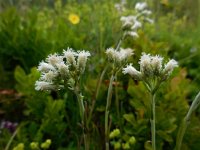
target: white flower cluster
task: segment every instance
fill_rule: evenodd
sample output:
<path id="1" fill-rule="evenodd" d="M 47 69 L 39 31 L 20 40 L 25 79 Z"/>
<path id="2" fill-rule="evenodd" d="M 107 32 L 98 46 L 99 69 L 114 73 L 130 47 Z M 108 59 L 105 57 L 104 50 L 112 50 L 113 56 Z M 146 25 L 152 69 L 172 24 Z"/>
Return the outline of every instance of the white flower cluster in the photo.
<path id="1" fill-rule="evenodd" d="M 120 50 L 118 51 L 112 48 L 108 48 L 106 51 L 106 53 L 110 61 L 111 60 L 113 62 L 115 62 L 120 63 L 124 61 L 129 57 L 133 55 L 133 50 L 129 48 L 123 49 L 125 48 L 120 48 Z"/>
<path id="2" fill-rule="evenodd" d="M 134 78 L 138 80 L 146 80 L 146 79 L 158 77 L 159 78 L 163 81 L 167 79 L 174 69 L 176 67 L 178 67 L 178 63 L 174 60 L 173 59 L 169 61 L 164 65 L 163 64 L 163 59 L 160 55 L 152 56 L 149 54 L 143 53 L 139 62 L 140 66 L 140 71 L 136 70 L 132 65 L 132 64 L 129 65 L 125 68 L 123 68 L 123 72 L 124 74 L 128 74 L 132 76 Z"/>
<path id="3" fill-rule="evenodd" d="M 116 10 L 117 9 L 119 13 L 121 13 L 125 11 L 126 0 L 121 0 L 121 2 L 120 3 L 116 3 L 115 6 Z"/>
<path id="4" fill-rule="evenodd" d="M 136 13 L 136 15 L 132 16 L 134 15 L 126 16 L 122 16 L 121 19 L 120 19 L 123 25 L 122 26 L 124 30 L 126 30 L 125 34 L 128 35 L 133 36 L 131 37 L 135 38 L 139 37 L 137 31 L 138 29 L 142 27 L 142 25 L 141 21 L 146 21 L 150 23 L 153 23 L 153 20 L 148 17 L 152 12 L 151 11 L 146 9 L 147 8 L 147 4 L 146 2 L 142 2 L 140 3 L 136 3 L 135 7 Z"/>
<path id="5" fill-rule="evenodd" d="M 78 78 L 84 72 L 87 60 L 90 55 L 91 54 L 87 51 L 81 51 L 75 52 L 73 49 L 69 48 L 67 50 L 63 50 L 63 54 L 61 55 L 56 54 L 50 55 L 47 57 L 45 61 L 40 62 L 38 69 L 41 73 L 41 77 L 40 78 L 35 84 L 35 89 L 38 90 L 54 90 L 59 89 L 65 87 L 61 84 L 63 84 L 63 82 L 67 82 L 77 76 Z"/>

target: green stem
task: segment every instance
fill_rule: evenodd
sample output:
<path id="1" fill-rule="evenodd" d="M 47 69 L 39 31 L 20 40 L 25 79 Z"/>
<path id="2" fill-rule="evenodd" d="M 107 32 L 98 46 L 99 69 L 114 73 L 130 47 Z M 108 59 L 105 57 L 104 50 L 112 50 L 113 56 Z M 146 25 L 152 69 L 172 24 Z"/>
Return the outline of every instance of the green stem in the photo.
<path id="1" fill-rule="evenodd" d="M 77 97 L 79 109 L 81 120 L 81 125 L 83 132 L 84 142 L 85 150 L 89 150 L 89 138 L 88 140 L 89 136 L 87 134 L 86 132 L 85 134 L 85 126 L 86 118 L 84 105 L 83 101 L 83 97 L 81 93 L 79 91 L 77 87 L 75 90 L 76 91 L 74 91 Z"/>
<path id="2" fill-rule="evenodd" d="M 9 150 L 9 148 L 13 140 L 20 128 L 19 126 L 12 135 L 7 144 L 5 148 L 5 150 Z"/>
<path id="3" fill-rule="evenodd" d="M 152 107 L 151 105 L 152 109 L 152 113 L 151 124 L 151 128 L 152 142 L 152 146 L 153 150 L 156 150 L 156 127 L 155 122 L 156 118 L 155 113 L 155 100 L 156 94 L 155 93 L 151 93 L 151 103 Z"/>
<path id="4" fill-rule="evenodd" d="M 107 65 L 102 72 L 99 80 L 97 84 L 97 87 L 96 87 L 94 99 L 93 99 L 91 108 L 87 122 L 87 126 L 88 126 L 91 120 L 95 105 L 97 97 L 98 97 L 100 88 L 102 83 L 102 81 L 106 72 L 108 68 L 108 65 Z"/>
<path id="5" fill-rule="evenodd" d="M 116 51 L 118 51 L 121 45 L 123 40 L 125 39 L 126 33 L 124 33 L 120 39 L 116 47 Z"/>
<path id="6" fill-rule="evenodd" d="M 120 120 L 120 115 L 119 104 L 118 91 L 118 87 L 117 83 L 116 83 L 115 87 L 115 102 L 117 113 L 118 120 L 120 123 L 121 118 Z M 115 83 L 116 81 L 117 82 L 117 72 L 115 75 Z"/>
<path id="7" fill-rule="evenodd" d="M 180 150 L 181 148 L 181 146 L 183 138 L 184 135 L 188 125 L 189 125 L 191 116 L 194 111 L 196 110 L 200 103 L 200 92 L 199 92 L 192 103 L 192 105 L 191 105 L 189 110 L 186 116 L 181 123 L 180 128 L 179 128 L 176 141 L 176 145 L 175 150 Z"/>
<path id="8" fill-rule="evenodd" d="M 109 128 L 109 118 L 108 120 L 109 116 L 109 112 L 111 103 L 112 94 L 113 84 L 114 78 L 113 73 L 110 79 L 108 91 L 107 98 L 107 100 L 105 114 L 105 144 L 106 150 L 109 150 L 109 131 L 110 133 Z"/>

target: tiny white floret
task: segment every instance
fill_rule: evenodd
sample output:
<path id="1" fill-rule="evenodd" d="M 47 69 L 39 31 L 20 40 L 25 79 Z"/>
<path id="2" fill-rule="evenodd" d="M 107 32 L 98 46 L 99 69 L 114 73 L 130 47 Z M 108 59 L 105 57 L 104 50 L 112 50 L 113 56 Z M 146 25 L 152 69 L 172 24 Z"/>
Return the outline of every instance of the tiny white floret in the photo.
<path id="1" fill-rule="evenodd" d="M 124 67 L 122 72 L 125 74 L 128 74 L 134 78 L 138 80 L 141 80 L 142 77 L 141 72 L 140 72 L 133 67 L 132 64 L 129 64 L 125 69 Z"/>
<path id="2" fill-rule="evenodd" d="M 42 81 L 36 81 L 35 85 L 35 89 L 38 90 L 53 90 L 57 87 L 54 85 L 53 84 L 53 83 Z"/>
<path id="3" fill-rule="evenodd" d="M 147 7 L 147 3 L 145 2 L 138 2 L 137 4 L 136 2 L 135 8 L 137 11 L 141 11 L 145 9 Z"/>
<path id="4" fill-rule="evenodd" d="M 165 65 L 164 72 L 167 74 L 171 74 L 175 67 L 178 67 L 178 62 L 173 59 L 172 59 Z"/>
<path id="5" fill-rule="evenodd" d="M 52 65 L 43 61 L 41 62 L 40 62 L 37 70 L 43 72 L 47 72 L 51 70 L 54 71 L 56 70 Z"/>

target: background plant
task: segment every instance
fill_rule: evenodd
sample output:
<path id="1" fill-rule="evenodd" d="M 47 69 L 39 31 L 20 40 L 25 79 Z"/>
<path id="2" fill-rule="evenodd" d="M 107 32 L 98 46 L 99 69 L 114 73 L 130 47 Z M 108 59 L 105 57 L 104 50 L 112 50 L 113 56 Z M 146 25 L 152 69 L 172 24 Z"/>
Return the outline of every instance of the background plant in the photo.
<path id="1" fill-rule="evenodd" d="M 31 67 L 38 66 L 39 61 L 45 58 L 48 54 L 56 52 L 61 52 L 63 48 L 70 47 L 77 49 L 89 49 L 94 57 L 90 61 L 90 65 L 83 79 L 85 83 L 83 86 L 85 90 L 83 94 L 87 97 L 89 106 L 95 99 L 94 112 L 91 117 L 93 121 L 90 124 L 90 133 L 93 139 L 92 147 L 98 147 L 102 150 L 103 141 L 104 115 L 105 105 L 108 85 L 109 75 L 105 73 L 99 92 L 95 98 L 96 86 L 99 80 L 100 75 L 106 63 L 105 54 L 105 49 L 118 42 L 121 34 L 119 31 L 121 26 L 120 18 L 122 14 L 119 14 L 114 6 L 118 1 L 96 1 L 86 0 L 87 1 L 78 0 L 62 1 L 62 3 L 49 1 L 20 1 L 1 1 L 0 4 L 0 69 L 0 121 L 7 120 L 21 124 L 23 126 L 14 139 L 11 148 L 22 142 L 27 146 L 33 141 L 41 142 L 48 138 L 52 139 L 52 149 L 75 149 L 80 148 L 80 142 L 77 137 L 81 134 L 81 128 L 76 124 L 79 119 L 79 114 L 76 110 L 74 96 L 69 92 L 65 95 L 63 91 L 42 93 L 34 91 L 34 83 L 39 74 L 35 71 L 31 71 Z M 158 145 L 157 149 L 172 149 L 175 145 L 175 139 L 181 120 L 187 112 L 188 108 L 198 91 L 199 85 L 199 17 L 198 13 L 199 7 L 199 1 L 190 2 L 189 0 L 169 1 L 160 1 L 156 0 L 156 3 L 147 0 L 150 7 L 156 15 L 155 26 L 146 24 L 144 28 L 138 31 L 139 38 L 133 40 L 130 36 L 121 46 L 135 49 L 132 61 L 136 65 L 142 52 L 154 54 L 159 54 L 167 58 L 173 58 L 179 61 L 180 69 L 174 73 L 172 79 L 165 84 L 158 94 L 158 101 L 156 109 L 159 115 L 157 117 L 159 124 L 157 128 Z M 147 119 L 149 116 L 145 109 L 147 105 L 147 96 L 142 84 L 131 79 L 129 80 L 119 73 L 118 82 L 113 86 L 118 88 L 118 97 L 120 106 L 121 126 L 115 111 L 115 103 L 112 104 L 110 112 L 111 120 L 111 129 L 120 128 L 120 140 L 125 141 L 131 136 L 136 137 L 135 149 L 148 149 L 150 136 L 149 124 Z M 183 140 L 182 148 L 195 150 L 199 148 L 199 109 L 192 116 L 190 125 Z M 12 134 L 9 130 L 1 127 L 0 148 L 4 149 Z M 80 23 L 76 25 L 71 24 L 68 19 L 69 13 L 74 13 L 80 17 Z M 127 1 L 125 15 L 133 13 L 136 1 Z M 27 80 L 19 81 L 14 75 L 14 70 L 19 74 Z M 17 65 L 21 66 L 23 74 L 18 68 L 15 70 Z M 55 115 L 58 119 L 52 118 L 50 117 Z M 55 106 L 58 110 L 54 113 Z M 115 101 L 115 93 L 112 100 Z M 51 126 L 51 124 L 56 124 L 56 126 Z M 168 93 L 164 95 L 160 93 Z"/>

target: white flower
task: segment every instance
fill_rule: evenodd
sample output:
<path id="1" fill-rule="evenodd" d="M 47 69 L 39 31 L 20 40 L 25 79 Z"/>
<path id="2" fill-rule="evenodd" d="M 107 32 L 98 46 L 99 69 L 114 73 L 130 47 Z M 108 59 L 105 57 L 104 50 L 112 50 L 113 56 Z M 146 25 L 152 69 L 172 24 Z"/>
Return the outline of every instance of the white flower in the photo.
<path id="1" fill-rule="evenodd" d="M 125 11 L 125 6 L 124 8 L 123 4 L 120 4 L 118 3 L 114 5 L 117 10 L 117 11 L 121 13 L 121 12 Z"/>
<path id="2" fill-rule="evenodd" d="M 137 11 L 141 11 L 145 9 L 147 7 L 147 3 L 145 2 L 138 2 L 137 4 L 136 2 L 135 8 Z"/>
<path id="3" fill-rule="evenodd" d="M 119 19 L 122 21 L 123 27 L 128 27 L 126 26 L 131 27 L 133 25 L 136 19 L 136 16 L 123 16 Z"/>
<path id="4" fill-rule="evenodd" d="M 35 85 L 35 89 L 38 90 L 52 90 L 56 89 L 56 87 L 53 83 L 44 81 L 36 81 Z"/>
<path id="5" fill-rule="evenodd" d="M 174 69 L 175 67 L 179 67 L 178 66 L 177 60 L 176 62 L 174 59 L 171 59 L 166 65 L 165 63 L 165 67 L 163 71 L 165 74 L 171 74 L 171 73 Z"/>
<path id="6" fill-rule="evenodd" d="M 163 58 L 158 55 L 154 56 L 152 56 L 151 59 L 151 65 L 154 72 L 155 74 L 156 72 L 156 74 L 161 72 L 162 68 L 162 64 Z"/>
<path id="7" fill-rule="evenodd" d="M 112 48 L 108 48 L 106 51 L 106 53 L 109 59 L 113 61 L 120 62 L 121 62 L 125 60 L 132 55 L 133 55 L 133 50 L 129 48 L 123 49 L 124 48 L 120 48 L 120 51 L 117 51 Z"/>
<path id="8" fill-rule="evenodd" d="M 127 31 L 129 32 L 126 32 L 126 35 L 132 36 L 134 38 L 138 38 L 140 36 L 136 33 L 138 32 L 131 31 Z"/>
<path id="9" fill-rule="evenodd" d="M 142 26 L 141 22 L 140 22 L 136 20 L 135 21 L 135 22 L 131 28 L 133 30 L 137 30 L 137 29 L 142 27 Z"/>
<path id="10" fill-rule="evenodd" d="M 151 61 L 151 55 L 150 54 L 142 53 L 142 55 L 139 62 L 140 66 L 140 71 L 144 74 L 148 76 L 150 76 L 152 74 Z"/>
<path id="11" fill-rule="evenodd" d="M 61 55 L 56 54 L 50 55 L 46 58 L 46 60 L 47 62 L 42 61 L 39 65 L 38 69 L 41 73 L 41 77 L 40 78 L 35 84 L 35 89 L 38 90 L 58 90 L 58 89 L 63 87 L 63 85 L 58 85 L 64 81 L 64 83 L 68 83 L 72 81 L 79 80 L 80 76 L 83 72 L 85 69 L 86 64 L 87 60 L 90 55 L 91 54 L 87 51 L 79 51 L 78 53 L 73 51 L 73 49 L 69 48 L 68 47 L 67 51 L 63 50 L 63 54 Z M 59 81 L 61 80 L 62 82 Z"/>
<path id="12" fill-rule="evenodd" d="M 121 47 L 118 55 L 120 56 L 118 56 L 121 61 L 122 61 L 133 55 L 133 50 L 130 48 L 125 48 L 127 49 L 122 48 Z"/>
<path id="13" fill-rule="evenodd" d="M 86 63 L 89 56 L 91 56 L 91 54 L 87 51 L 83 51 L 85 50 L 81 51 L 78 53 L 77 64 L 78 69 L 82 72 L 85 70 Z"/>
<path id="14" fill-rule="evenodd" d="M 132 65 L 133 64 L 129 64 L 125 69 L 124 67 L 122 72 L 125 74 L 128 74 L 134 78 L 138 80 L 141 80 L 142 79 L 142 75 L 141 72 L 137 71 Z"/>
<path id="15" fill-rule="evenodd" d="M 145 18 L 145 21 L 150 22 L 148 23 L 153 24 L 154 22 L 154 20 L 149 18 Z"/>
<path id="16" fill-rule="evenodd" d="M 41 78 L 42 80 L 50 82 L 51 81 L 55 80 L 58 75 L 58 73 L 56 72 L 50 71 L 46 73 L 43 73 L 41 76 Z"/>
<path id="17" fill-rule="evenodd" d="M 153 13 L 149 10 L 144 10 L 143 9 L 142 14 L 147 15 L 151 15 Z"/>
<path id="18" fill-rule="evenodd" d="M 67 65 L 63 62 L 64 63 L 61 63 L 57 65 L 59 73 L 62 75 L 60 76 L 66 77 L 68 75 L 69 71 L 69 66 Z"/>
<path id="19" fill-rule="evenodd" d="M 106 53 L 109 59 L 114 60 L 118 59 L 118 55 L 116 51 L 112 48 L 108 48 L 105 53 Z"/>
<path id="20" fill-rule="evenodd" d="M 63 61 L 62 57 L 58 56 L 58 54 L 54 53 L 56 54 L 52 54 L 47 57 L 46 61 L 50 64 L 54 66 L 55 66 L 61 62 L 62 61 Z"/>
<path id="21" fill-rule="evenodd" d="M 70 64 L 74 66 L 76 65 L 75 57 L 77 54 L 78 53 L 74 52 L 72 48 L 68 48 L 66 52 L 66 50 L 63 50 L 63 54 L 65 59 L 66 57 L 66 61 Z"/>
<path id="22" fill-rule="evenodd" d="M 54 71 L 56 70 L 52 65 L 43 61 L 41 62 L 40 63 L 38 67 L 38 70 L 42 72 L 47 72 L 51 70 Z"/>

